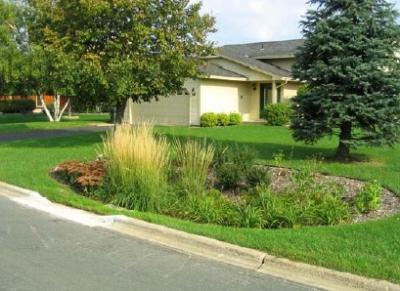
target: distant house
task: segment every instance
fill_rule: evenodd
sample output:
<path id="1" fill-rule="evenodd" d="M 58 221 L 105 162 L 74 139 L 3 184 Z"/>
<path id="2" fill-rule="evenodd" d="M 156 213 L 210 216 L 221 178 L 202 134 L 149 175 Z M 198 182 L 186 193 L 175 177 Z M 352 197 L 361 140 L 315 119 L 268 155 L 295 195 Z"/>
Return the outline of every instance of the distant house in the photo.
<path id="1" fill-rule="evenodd" d="M 203 74 L 201 78 L 194 80 L 186 80 L 183 91 L 166 98 L 161 98 L 157 101 L 138 103 L 129 102 L 125 114 L 126 122 L 134 122 L 149 121 L 160 124 L 199 125 L 201 115 L 206 112 L 225 113 L 237 112 L 241 114 L 245 122 L 260 122 L 260 113 L 266 104 L 285 102 L 296 96 L 300 83 L 292 77 L 291 68 L 295 61 L 295 53 L 298 47 L 303 45 L 303 40 L 290 40 L 286 41 L 266 42 L 232 45 L 227 45 L 217 49 L 216 54 L 205 58 L 206 64 L 201 69 Z"/>
<path id="2" fill-rule="evenodd" d="M 0 96 L 0 101 L 3 100 L 9 100 L 28 99 L 33 100 L 35 103 L 36 108 L 35 108 L 34 112 L 41 112 L 43 109 L 43 104 L 41 100 L 38 96 L 30 96 L 26 97 L 14 96 Z M 54 96 L 49 95 L 45 95 L 44 98 L 44 102 L 47 104 L 45 105 L 51 106 L 54 102 Z M 67 101 L 66 98 L 62 97 L 61 98 L 61 106 L 63 106 L 66 102 Z"/>

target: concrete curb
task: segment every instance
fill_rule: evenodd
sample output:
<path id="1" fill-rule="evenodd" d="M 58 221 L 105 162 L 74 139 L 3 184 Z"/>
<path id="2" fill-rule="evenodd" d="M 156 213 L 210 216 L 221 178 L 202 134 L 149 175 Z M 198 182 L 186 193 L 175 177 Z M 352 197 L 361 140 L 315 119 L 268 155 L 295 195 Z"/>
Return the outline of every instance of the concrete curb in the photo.
<path id="1" fill-rule="evenodd" d="M 342 291 L 349 290 L 400 291 L 400 286 L 386 281 L 371 279 L 347 273 L 341 272 L 275 257 L 259 251 L 238 246 L 201 236 L 187 233 L 124 216 L 102 216 L 50 202 L 39 193 L 0 182 L 0 194 L 22 205 L 48 213 L 59 218 L 94 227 L 98 227 L 134 237 L 171 248 L 181 252 L 200 256 L 263 273 L 298 283 L 326 290 L 338 290 Z"/>

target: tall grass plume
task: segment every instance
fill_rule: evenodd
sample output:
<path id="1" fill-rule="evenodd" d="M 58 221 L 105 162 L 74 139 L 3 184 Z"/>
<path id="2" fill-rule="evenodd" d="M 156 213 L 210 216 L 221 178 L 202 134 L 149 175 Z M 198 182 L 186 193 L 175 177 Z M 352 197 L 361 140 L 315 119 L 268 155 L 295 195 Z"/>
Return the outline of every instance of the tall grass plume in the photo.
<path id="1" fill-rule="evenodd" d="M 184 142 L 176 140 L 173 145 L 174 159 L 178 169 L 178 172 L 180 188 L 187 194 L 202 194 L 205 190 L 209 169 L 214 157 L 214 147 L 205 143 L 201 143 L 197 141 L 191 140 Z"/>
<path id="2" fill-rule="evenodd" d="M 112 202 L 122 207 L 144 211 L 154 211 L 158 210 L 166 189 L 166 176 L 168 165 L 168 159 L 169 153 L 167 141 L 163 138 L 155 138 L 153 130 L 153 126 L 146 123 L 134 126 L 118 125 L 113 132 L 107 134 L 103 141 L 103 154 L 106 161 L 109 183 L 109 191 L 115 193 L 111 198 Z"/>

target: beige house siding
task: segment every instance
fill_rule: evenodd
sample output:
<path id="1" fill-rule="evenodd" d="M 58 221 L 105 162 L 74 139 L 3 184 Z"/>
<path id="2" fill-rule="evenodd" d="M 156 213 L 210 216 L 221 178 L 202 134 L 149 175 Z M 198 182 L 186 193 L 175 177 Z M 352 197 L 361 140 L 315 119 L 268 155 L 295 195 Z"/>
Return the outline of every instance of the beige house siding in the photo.
<path id="1" fill-rule="evenodd" d="M 255 83 L 251 86 L 256 89 L 254 90 L 253 88 L 252 92 L 252 95 L 250 103 L 250 116 L 249 121 L 259 121 L 260 119 L 260 85 L 259 83 Z"/>
<path id="2" fill-rule="evenodd" d="M 253 103 L 253 92 L 251 83 L 247 82 L 214 80 L 208 80 L 204 79 L 201 83 L 200 90 L 201 94 L 200 109 L 200 115 L 207 112 L 222 113 L 233 113 L 231 112 L 241 113 L 244 121 L 251 121 L 254 109 L 252 107 Z"/>
<path id="3" fill-rule="evenodd" d="M 184 87 L 188 90 L 190 91 L 190 106 L 189 104 L 190 112 L 190 117 L 189 124 L 192 125 L 199 125 L 200 123 L 200 108 L 201 92 L 200 87 L 201 81 L 199 80 L 195 80 L 191 79 L 186 81 Z"/>
<path id="4" fill-rule="evenodd" d="M 284 86 L 284 88 L 282 96 L 282 102 L 287 102 L 294 97 L 297 96 L 297 92 L 300 86 L 300 84 L 295 82 L 290 82 Z"/>

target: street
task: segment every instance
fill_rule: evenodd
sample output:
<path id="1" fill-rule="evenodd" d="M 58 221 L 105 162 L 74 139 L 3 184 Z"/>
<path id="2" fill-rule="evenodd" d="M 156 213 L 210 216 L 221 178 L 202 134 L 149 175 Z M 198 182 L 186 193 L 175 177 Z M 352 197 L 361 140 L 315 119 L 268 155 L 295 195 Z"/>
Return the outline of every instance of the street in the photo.
<path id="1" fill-rule="evenodd" d="M 136 239 L 111 232 L 103 229 L 91 228 L 55 218 L 43 213 L 23 207 L 5 198 L 0 196 L 0 290 L 312 290 L 312 289 L 244 269 L 181 253 Z"/>

